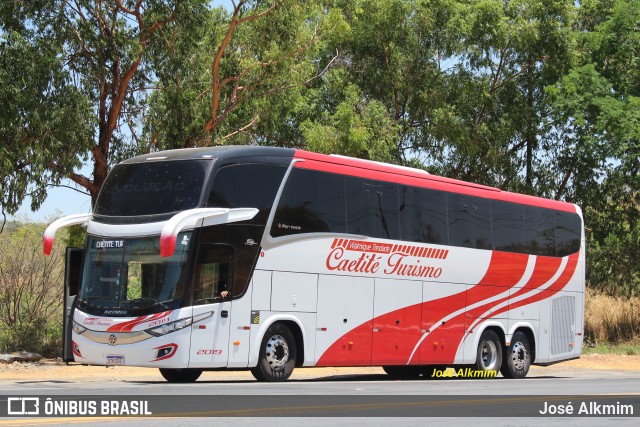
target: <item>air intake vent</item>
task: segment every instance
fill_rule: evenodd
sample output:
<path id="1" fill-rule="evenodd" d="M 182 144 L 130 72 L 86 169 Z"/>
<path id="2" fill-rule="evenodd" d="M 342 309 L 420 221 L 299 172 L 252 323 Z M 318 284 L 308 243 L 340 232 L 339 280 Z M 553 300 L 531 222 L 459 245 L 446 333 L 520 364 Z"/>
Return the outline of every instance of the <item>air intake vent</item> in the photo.
<path id="1" fill-rule="evenodd" d="M 574 343 L 575 310 L 576 298 L 572 296 L 564 296 L 556 298 L 552 302 L 552 314 L 551 337 L 551 355 L 558 355 L 572 352 Z"/>

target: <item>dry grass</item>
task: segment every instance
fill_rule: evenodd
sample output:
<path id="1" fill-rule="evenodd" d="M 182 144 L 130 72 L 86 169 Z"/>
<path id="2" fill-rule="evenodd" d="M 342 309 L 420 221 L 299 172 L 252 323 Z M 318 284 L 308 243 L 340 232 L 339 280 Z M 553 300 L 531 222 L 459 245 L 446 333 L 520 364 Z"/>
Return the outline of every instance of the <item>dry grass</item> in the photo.
<path id="1" fill-rule="evenodd" d="M 604 343 L 620 343 L 627 342 L 636 343 L 640 342 L 640 298 L 631 298 L 613 297 L 587 289 L 585 313 L 585 335 L 588 341 L 594 346 Z"/>

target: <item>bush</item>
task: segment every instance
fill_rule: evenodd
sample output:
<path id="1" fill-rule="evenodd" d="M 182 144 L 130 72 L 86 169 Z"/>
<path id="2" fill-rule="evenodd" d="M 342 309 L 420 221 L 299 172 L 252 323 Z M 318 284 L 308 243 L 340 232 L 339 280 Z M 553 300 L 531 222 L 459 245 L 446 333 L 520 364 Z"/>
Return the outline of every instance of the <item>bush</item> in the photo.
<path id="1" fill-rule="evenodd" d="M 613 297 L 587 288 L 585 310 L 585 337 L 595 345 L 606 342 L 617 342 L 640 341 L 640 297 L 630 298 Z"/>
<path id="2" fill-rule="evenodd" d="M 0 233 L 0 351 L 7 352 L 24 350 L 39 353 L 47 357 L 58 356 L 61 352 L 61 341 L 62 327 L 64 250 L 58 244 L 49 258 L 42 254 L 42 234 L 45 226 L 34 224 L 23 224 L 11 233 Z"/>

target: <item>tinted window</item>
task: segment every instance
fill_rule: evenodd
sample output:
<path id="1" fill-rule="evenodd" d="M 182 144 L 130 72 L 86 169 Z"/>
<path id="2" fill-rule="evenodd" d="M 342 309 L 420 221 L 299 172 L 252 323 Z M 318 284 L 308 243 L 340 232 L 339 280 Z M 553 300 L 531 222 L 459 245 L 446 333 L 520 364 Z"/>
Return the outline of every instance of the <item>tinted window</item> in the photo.
<path id="1" fill-rule="evenodd" d="M 285 166 L 262 164 L 238 164 L 223 167 L 217 172 L 207 205 L 209 207 L 234 208 L 256 208 L 260 211 L 251 223 L 265 224 L 267 220 L 276 195 L 286 170 Z"/>
<path id="2" fill-rule="evenodd" d="M 398 185 L 379 181 L 371 181 L 357 178 L 347 177 L 347 231 L 350 233 L 389 239 L 396 239 L 400 238 L 398 215 Z"/>
<path id="3" fill-rule="evenodd" d="M 212 161 L 200 160 L 178 161 L 157 162 L 116 165 L 108 176 L 97 201 L 95 209 L 95 214 L 110 216 L 126 216 L 149 215 L 174 212 L 190 209 L 198 206 L 206 174 Z"/>
<path id="4" fill-rule="evenodd" d="M 400 205 L 399 210 L 400 216 L 401 238 L 407 240 L 428 243 L 447 244 L 448 238 L 446 200 L 446 194 L 439 191 L 403 186 L 400 187 L 399 201 Z"/>
<path id="5" fill-rule="evenodd" d="M 226 245 L 205 245 L 200 246 L 197 262 L 193 279 L 193 305 L 210 303 L 230 298 L 233 294 L 233 247 Z M 222 294 L 224 290 L 229 294 Z"/>
<path id="6" fill-rule="evenodd" d="M 493 239 L 494 249 L 499 251 L 516 252 L 521 252 L 525 251 L 526 246 L 524 222 L 524 211 L 522 205 L 494 200 L 491 206 Z"/>
<path id="7" fill-rule="evenodd" d="M 581 229 L 582 225 L 580 217 L 576 214 L 565 212 L 555 212 L 556 235 L 555 233 L 557 256 L 566 256 L 574 253 L 580 250 L 581 234 Z"/>
<path id="8" fill-rule="evenodd" d="M 548 256 L 556 256 L 555 239 L 555 212 L 551 210 L 532 206 L 524 206 L 525 220 L 525 228 L 527 247 L 526 252 L 530 254 Z"/>
<path id="9" fill-rule="evenodd" d="M 480 198 L 456 194 L 448 194 L 448 215 L 450 244 L 456 246 L 483 249 L 492 249 L 490 218 L 490 205 L 489 200 Z"/>
<path id="10" fill-rule="evenodd" d="M 232 223 L 202 228 L 199 241 L 202 247 L 210 243 L 212 247 L 228 246 L 234 250 L 226 253 L 233 255 L 233 265 L 228 268 L 227 292 L 232 292 L 232 296 L 240 296 L 246 292 L 260 249 L 260 244 L 254 244 L 260 242 L 265 227 L 256 224 L 250 225 L 243 223 Z M 199 264 L 209 264 L 211 260 L 223 253 L 216 249 L 213 253 L 214 258 L 199 258 Z M 224 275 L 226 271 L 224 267 L 217 270 Z M 209 272 L 216 271 L 210 268 Z M 215 261 L 221 263 L 224 261 Z"/>
<path id="11" fill-rule="evenodd" d="M 302 169 L 293 168 L 284 189 L 274 218 L 271 235 L 275 237 L 301 233 L 326 232 L 345 233 L 346 229 L 345 180 L 344 176 Z"/>

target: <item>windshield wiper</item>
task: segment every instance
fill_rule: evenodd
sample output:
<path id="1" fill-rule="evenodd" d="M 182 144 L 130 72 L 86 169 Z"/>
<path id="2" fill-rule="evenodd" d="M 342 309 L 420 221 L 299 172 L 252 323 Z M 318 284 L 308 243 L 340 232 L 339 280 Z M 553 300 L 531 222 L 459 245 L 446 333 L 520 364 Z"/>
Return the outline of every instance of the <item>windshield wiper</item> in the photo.
<path id="1" fill-rule="evenodd" d="M 152 303 L 150 305 L 146 305 L 145 307 L 154 306 L 158 306 L 158 305 L 168 310 L 169 308 L 168 306 L 152 297 L 142 297 L 136 299 L 125 301 L 122 303 L 127 305 L 131 308 L 143 308 L 140 306 L 136 305 L 144 302 L 148 302 Z"/>
<path id="2" fill-rule="evenodd" d="M 84 305 L 89 305 L 93 307 L 102 307 L 91 303 L 91 301 L 98 300 L 116 300 L 117 302 L 117 298 L 113 297 L 105 296 L 89 296 L 83 299 L 78 299 L 78 303 Z"/>

